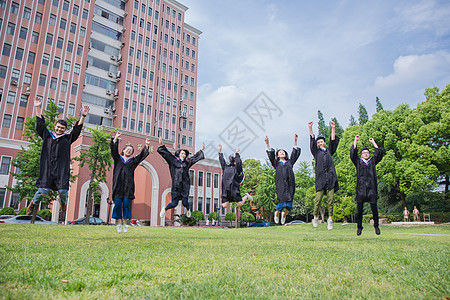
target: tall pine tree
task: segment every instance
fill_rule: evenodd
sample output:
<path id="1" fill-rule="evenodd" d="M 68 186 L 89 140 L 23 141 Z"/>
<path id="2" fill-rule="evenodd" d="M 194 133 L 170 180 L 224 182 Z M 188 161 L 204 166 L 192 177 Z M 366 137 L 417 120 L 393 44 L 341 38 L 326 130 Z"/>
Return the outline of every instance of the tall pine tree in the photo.
<path id="1" fill-rule="evenodd" d="M 384 110 L 384 109 L 379 98 L 377 96 L 376 98 L 376 112 L 380 112 L 380 111 Z"/>
<path id="2" fill-rule="evenodd" d="M 360 103 L 359 102 L 359 107 L 358 111 L 359 115 L 359 125 L 361 126 L 365 124 L 369 119 L 368 113 L 365 107 Z"/>

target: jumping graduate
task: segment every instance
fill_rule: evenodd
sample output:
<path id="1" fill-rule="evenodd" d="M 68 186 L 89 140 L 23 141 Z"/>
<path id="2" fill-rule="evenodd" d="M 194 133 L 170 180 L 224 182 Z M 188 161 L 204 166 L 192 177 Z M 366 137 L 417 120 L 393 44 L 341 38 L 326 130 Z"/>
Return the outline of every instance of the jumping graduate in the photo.
<path id="1" fill-rule="evenodd" d="M 332 120 L 330 123 L 332 131 L 329 144 L 330 144 L 329 148 L 326 148 L 325 138 L 321 137 L 315 138 L 312 128 L 313 122 L 309 122 L 308 124 L 310 136 L 310 149 L 315 161 L 315 179 L 316 197 L 314 205 L 314 212 L 313 227 L 318 227 L 318 221 L 319 207 L 324 194 L 327 194 L 329 219 L 327 221 L 327 226 L 328 230 L 333 230 L 333 222 L 332 218 L 333 214 L 334 194 L 339 188 L 334 163 L 332 157 L 338 147 L 339 139 L 335 134 L 335 124 Z"/>
<path id="2" fill-rule="evenodd" d="M 187 212 L 186 214 L 189 218 L 191 214 L 189 206 L 188 196 L 189 196 L 190 185 L 189 168 L 200 160 L 205 158 L 203 151 L 205 148 L 204 142 L 201 149 L 191 157 L 189 157 L 189 151 L 184 149 L 179 149 L 173 154 L 166 148 L 160 136 L 159 141 L 160 146 L 158 147 L 157 151 L 164 159 L 168 164 L 172 180 L 171 195 L 173 201 L 160 211 L 160 217 L 164 218 L 167 210 L 174 208 L 178 205 L 179 201 L 182 200 L 182 205 L 186 208 Z"/>
<path id="3" fill-rule="evenodd" d="M 356 135 L 350 151 L 350 157 L 356 168 L 357 174 L 356 196 L 357 208 L 356 218 L 357 224 L 357 235 L 360 236 L 363 229 L 362 222 L 363 206 L 364 202 L 369 202 L 372 210 L 374 223 L 375 232 L 378 236 L 380 234 L 378 213 L 377 206 L 377 187 L 376 164 L 381 161 L 383 154 L 382 148 L 377 145 L 373 138 L 368 139 L 374 145 L 374 156 L 370 159 L 370 153 L 368 148 L 362 148 L 360 156 L 359 158 L 358 155 L 357 142 L 360 136 Z"/>
<path id="4" fill-rule="evenodd" d="M 240 190 L 240 186 L 244 180 L 244 176 L 242 166 L 242 161 L 239 152 L 239 148 L 234 151 L 234 156 L 230 155 L 228 165 L 226 162 L 221 151 L 223 146 L 219 144 L 218 146 L 219 160 L 221 167 L 223 171 L 222 180 L 222 187 L 221 191 L 222 205 L 223 208 L 227 208 L 231 202 L 235 202 L 238 207 L 242 206 L 247 199 L 253 200 L 253 197 L 247 193 L 241 198 Z"/>
<path id="5" fill-rule="evenodd" d="M 43 196 L 48 194 L 51 190 L 58 191 L 61 210 L 65 212 L 69 187 L 70 169 L 70 158 L 71 144 L 77 140 L 81 132 L 83 123 L 85 118 L 89 112 L 89 106 L 82 107 L 81 112 L 81 117 L 72 128 L 71 132 L 66 135 L 67 123 L 65 120 L 58 120 L 53 131 L 47 129 L 44 118 L 41 114 L 41 108 L 42 100 L 38 97 L 34 97 L 34 104 L 36 119 L 36 131 L 43 141 L 40 159 L 39 176 L 36 182 L 38 189 L 32 200 L 27 207 L 26 214 L 31 215 Z"/>
<path id="6" fill-rule="evenodd" d="M 300 155 L 301 149 L 297 145 L 298 135 L 295 133 L 294 145 L 290 160 L 286 151 L 280 148 L 275 154 L 275 150 L 269 146 L 269 140 L 267 136 L 265 137 L 265 141 L 267 148 L 267 154 L 272 165 L 276 169 L 275 178 L 275 183 L 278 202 L 274 215 L 274 222 L 279 223 L 279 215 L 282 210 L 285 209 L 281 215 L 281 224 L 285 224 L 286 217 L 293 208 L 293 199 L 295 191 L 295 176 L 293 171 L 293 167 Z"/>
<path id="7" fill-rule="evenodd" d="M 135 191 L 134 172 L 137 167 L 149 154 L 150 139 L 146 139 L 145 144 L 140 153 L 133 158 L 134 148 L 130 145 L 125 146 L 120 154 L 118 150 L 119 144 L 119 137 L 121 136 L 121 132 L 116 132 L 114 139 L 112 139 L 110 144 L 111 154 L 114 161 L 113 178 L 113 192 L 112 196 L 114 201 L 114 206 L 112 218 L 116 220 L 117 230 L 118 233 L 122 232 L 126 233 L 128 230 L 129 222 L 132 217 L 131 210 L 131 200 L 135 199 L 134 195 Z"/>

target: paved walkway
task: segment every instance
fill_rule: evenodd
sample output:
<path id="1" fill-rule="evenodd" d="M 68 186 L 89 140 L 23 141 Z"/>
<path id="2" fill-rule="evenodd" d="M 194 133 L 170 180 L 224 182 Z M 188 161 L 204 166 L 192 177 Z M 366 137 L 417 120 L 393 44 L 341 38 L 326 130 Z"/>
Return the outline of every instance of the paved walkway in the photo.
<path id="1" fill-rule="evenodd" d="M 412 235 L 430 236 L 450 236 L 450 234 L 435 234 L 419 233 L 393 233 L 396 234 Z"/>

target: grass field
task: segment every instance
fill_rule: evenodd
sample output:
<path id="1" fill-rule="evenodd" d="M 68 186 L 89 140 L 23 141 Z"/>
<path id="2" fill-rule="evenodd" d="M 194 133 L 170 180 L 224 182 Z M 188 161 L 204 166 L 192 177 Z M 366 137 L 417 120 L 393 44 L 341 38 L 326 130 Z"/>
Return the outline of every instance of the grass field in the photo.
<path id="1" fill-rule="evenodd" d="M 381 236 L 376 236 L 371 226 L 366 225 L 362 236 L 356 237 L 356 224 L 344 226 L 336 223 L 334 231 L 328 231 L 325 224 L 320 224 L 318 229 L 305 225 L 234 229 L 130 227 L 128 234 L 118 234 L 113 226 L 57 226 L 0 224 L 0 299 L 46 299 L 50 298 L 91 299 L 149 298 L 166 299 L 284 299 L 288 298 L 305 299 L 320 298 L 349 299 L 450 299 L 450 236 L 400 235 L 394 233 L 415 233 L 450 234 L 450 226 L 405 227 L 381 226 Z"/>

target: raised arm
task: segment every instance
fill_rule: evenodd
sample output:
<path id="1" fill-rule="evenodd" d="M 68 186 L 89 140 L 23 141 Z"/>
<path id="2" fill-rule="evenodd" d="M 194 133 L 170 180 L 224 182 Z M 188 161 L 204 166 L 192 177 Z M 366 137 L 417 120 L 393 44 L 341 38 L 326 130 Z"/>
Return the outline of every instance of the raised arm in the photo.
<path id="1" fill-rule="evenodd" d="M 136 163 L 136 164 L 140 164 L 149 154 L 149 150 L 150 140 L 148 139 L 146 139 L 145 145 L 142 149 L 140 153 L 135 157 Z"/>
<path id="2" fill-rule="evenodd" d="M 308 126 L 310 137 L 315 138 L 312 127 L 313 126 L 313 122 L 312 121 L 308 123 Z"/>
<path id="3" fill-rule="evenodd" d="M 266 135 L 265 140 L 265 141 L 267 148 L 268 151 L 270 149 L 269 140 L 269 139 Z"/>
<path id="4" fill-rule="evenodd" d="M 268 156 L 269 160 L 274 168 L 276 168 L 277 164 L 277 162 L 275 158 L 275 150 L 273 148 L 269 148 L 266 152 Z"/>
<path id="5" fill-rule="evenodd" d="M 112 159 L 113 157 L 114 162 L 118 161 L 120 158 L 118 150 L 119 141 L 118 140 L 121 134 L 120 132 L 116 132 L 115 137 L 111 139 L 110 147 L 111 153 Z"/>
<path id="6" fill-rule="evenodd" d="M 176 163 L 177 159 L 166 147 L 164 144 L 163 145 L 160 137 L 160 145 L 157 150 L 157 151 L 164 159 L 169 165 L 174 165 L 172 164 Z"/>
<path id="7" fill-rule="evenodd" d="M 35 97 L 34 100 L 34 104 L 36 119 L 36 130 L 39 136 L 44 139 L 49 133 L 45 123 L 45 119 L 44 118 L 41 114 L 41 107 L 42 101 L 39 97 Z"/>
<path id="8" fill-rule="evenodd" d="M 297 146 L 298 135 L 296 134 L 295 133 L 294 140 L 294 146 L 292 151 L 291 154 L 290 158 L 292 165 L 294 165 L 299 157 L 301 153 L 301 149 Z"/>
<path id="9" fill-rule="evenodd" d="M 41 111 L 42 99 L 37 96 L 34 99 L 34 115 L 40 117 L 41 117 L 41 113 L 42 113 Z"/>
<path id="10" fill-rule="evenodd" d="M 335 122 L 331 121 L 330 124 L 332 133 L 331 131 L 331 140 L 335 140 Z"/>
<path id="11" fill-rule="evenodd" d="M 225 160 L 221 151 L 222 149 L 222 145 L 220 144 L 219 143 L 218 148 L 219 160 L 222 170 L 224 170 L 226 166 L 226 164 Z"/>
<path id="12" fill-rule="evenodd" d="M 241 174 L 243 171 L 242 165 L 242 161 L 240 157 L 239 150 L 240 149 L 236 149 L 235 152 L 235 160 L 236 170 L 238 174 Z"/>
<path id="13" fill-rule="evenodd" d="M 356 167 L 357 164 L 359 159 L 358 155 L 357 142 L 359 139 L 359 135 L 356 135 L 354 141 L 353 145 L 351 147 L 350 152 L 350 156 L 351 160 Z"/>
<path id="14" fill-rule="evenodd" d="M 202 148 L 202 149 L 197 152 L 191 157 L 190 156 L 190 160 L 189 167 L 190 167 L 199 161 L 205 158 L 203 150 L 204 150 L 204 142 Z"/>
<path id="15" fill-rule="evenodd" d="M 369 140 L 372 144 L 373 145 L 375 150 L 374 149 L 374 154 L 373 158 L 376 164 L 382 160 L 383 156 L 383 149 L 377 145 L 373 138 L 370 138 Z"/>
<path id="16" fill-rule="evenodd" d="M 85 107 L 82 106 L 81 111 L 81 116 L 79 122 L 78 120 L 78 124 L 82 125 L 84 122 L 85 118 L 89 112 L 90 111 L 90 107 L 87 105 L 83 106 Z"/>

